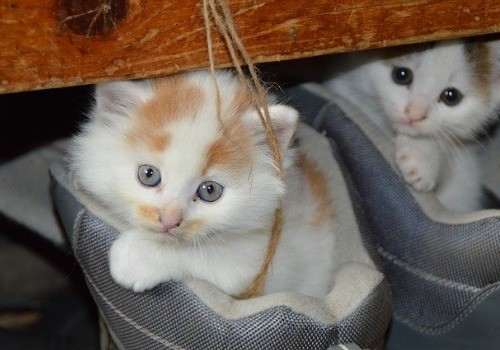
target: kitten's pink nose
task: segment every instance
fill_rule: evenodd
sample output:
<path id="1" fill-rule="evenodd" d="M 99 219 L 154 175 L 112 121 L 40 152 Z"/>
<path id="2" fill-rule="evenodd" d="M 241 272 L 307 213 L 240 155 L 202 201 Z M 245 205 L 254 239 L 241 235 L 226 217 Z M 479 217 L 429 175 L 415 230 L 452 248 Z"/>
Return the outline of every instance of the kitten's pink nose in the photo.
<path id="1" fill-rule="evenodd" d="M 182 212 L 179 208 L 173 207 L 166 207 L 162 212 L 160 216 L 160 221 L 162 224 L 164 228 L 165 232 L 168 232 L 174 228 L 179 227 L 183 220 L 182 213 Z"/>
<path id="2" fill-rule="evenodd" d="M 423 120 L 427 118 L 427 104 L 423 101 L 418 100 L 410 102 L 406 107 L 405 110 L 405 115 L 407 120 L 409 124 Z"/>
<path id="3" fill-rule="evenodd" d="M 167 219 L 162 219 L 161 221 L 163 225 L 165 232 L 168 232 L 174 228 L 179 227 L 182 222 L 182 218 L 179 219 L 175 218 L 165 218 Z"/>

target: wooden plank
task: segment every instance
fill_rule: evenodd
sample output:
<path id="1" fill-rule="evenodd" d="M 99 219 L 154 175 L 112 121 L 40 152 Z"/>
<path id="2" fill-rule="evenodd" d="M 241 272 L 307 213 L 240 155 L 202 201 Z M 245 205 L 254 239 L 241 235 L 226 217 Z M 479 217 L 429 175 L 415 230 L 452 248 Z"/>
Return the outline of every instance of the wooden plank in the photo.
<path id="1" fill-rule="evenodd" d="M 200 0 L 173 1 L 133 0 L 0 0 L 0 93 L 86 84 L 113 79 L 136 78 L 164 75 L 208 66 L 204 27 Z M 269 62 L 332 53 L 496 32 L 500 32 L 500 0 L 388 0 L 381 2 L 366 0 L 228 0 L 238 32 L 255 62 Z M 229 61 L 225 46 L 216 41 L 216 59 L 220 67 L 228 65 Z"/>

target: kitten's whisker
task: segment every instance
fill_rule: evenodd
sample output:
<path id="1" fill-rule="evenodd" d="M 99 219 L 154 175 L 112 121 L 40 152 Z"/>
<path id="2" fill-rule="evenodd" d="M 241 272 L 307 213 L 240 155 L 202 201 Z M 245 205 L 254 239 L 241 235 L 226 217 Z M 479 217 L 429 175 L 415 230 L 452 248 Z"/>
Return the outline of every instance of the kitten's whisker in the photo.
<path id="1" fill-rule="evenodd" d="M 450 134 L 444 130 L 439 130 L 439 128 L 435 134 L 435 138 L 438 142 L 438 144 L 441 149 L 448 157 L 451 161 L 455 161 L 459 158 L 459 153 L 457 149 L 457 145 Z"/>
<path id="2" fill-rule="evenodd" d="M 456 135 L 457 132 L 455 128 L 449 128 L 452 129 L 448 131 L 456 140 L 456 141 L 460 146 L 465 147 L 468 145 L 465 143 L 465 139 L 470 142 L 484 150 L 486 150 L 487 146 L 481 141 L 478 134 L 472 131 L 467 131 L 461 130 L 461 132 L 465 137 L 466 138 L 461 138 Z"/>

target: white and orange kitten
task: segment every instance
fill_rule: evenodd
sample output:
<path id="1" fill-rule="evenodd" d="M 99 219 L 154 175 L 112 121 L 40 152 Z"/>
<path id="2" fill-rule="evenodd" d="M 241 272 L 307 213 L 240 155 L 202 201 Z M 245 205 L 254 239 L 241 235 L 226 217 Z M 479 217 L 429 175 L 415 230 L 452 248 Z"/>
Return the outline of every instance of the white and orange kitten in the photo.
<path id="1" fill-rule="evenodd" d="M 495 116 L 500 100 L 499 86 L 500 78 L 498 42 L 480 43 L 468 43 L 461 41 L 439 42 L 432 47 L 421 47 L 410 52 L 398 52 L 382 50 L 345 56 L 338 59 L 325 86 L 357 106 L 389 137 L 393 138 L 395 143 L 395 161 L 405 181 L 421 192 L 435 191 L 439 201 L 450 210 L 460 212 L 474 211 L 481 208 L 481 178 L 476 138 L 478 134 Z"/>
<path id="2" fill-rule="evenodd" d="M 164 281 L 195 277 L 211 282 L 229 295 L 238 295 L 246 289 L 263 263 L 276 208 L 283 202 L 285 220 L 282 235 L 264 292 L 296 291 L 315 296 L 324 296 L 329 291 L 333 260 L 331 252 L 334 246 L 333 217 L 325 176 L 315 162 L 299 147 L 293 150 L 290 146 L 299 118 L 294 108 L 279 104 L 270 106 L 269 110 L 282 152 L 284 180 L 277 177 L 272 156 L 257 112 L 253 109 L 250 94 L 230 71 L 218 71 L 216 75 L 222 102 L 220 120 L 217 115 L 216 98 L 213 81 L 207 71 L 199 71 L 156 79 L 99 84 L 95 93 L 95 104 L 88 121 L 74 141 L 71 153 L 73 174 L 81 187 L 108 208 L 109 212 L 128 227 L 112 245 L 109 258 L 111 275 L 122 286 L 138 291 L 149 289 Z"/>

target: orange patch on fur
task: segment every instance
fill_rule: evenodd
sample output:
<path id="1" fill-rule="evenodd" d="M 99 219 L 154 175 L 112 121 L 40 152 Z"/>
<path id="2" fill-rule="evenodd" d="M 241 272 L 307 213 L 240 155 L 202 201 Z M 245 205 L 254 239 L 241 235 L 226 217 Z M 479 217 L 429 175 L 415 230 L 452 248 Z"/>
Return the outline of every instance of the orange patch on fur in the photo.
<path id="1" fill-rule="evenodd" d="M 238 116 L 225 121 L 220 130 L 220 137 L 209 146 L 206 152 L 206 161 L 201 170 L 201 174 L 205 175 L 210 168 L 222 168 L 240 174 L 250 167 L 251 163 L 251 157 L 250 155 L 252 144 L 251 132 Z"/>
<path id="2" fill-rule="evenodd" d="M 210 168 L 221 168 L 233 171 L 237 173 L 241 173 L 250 166 L 251 161 L 249 153 L 250 141 L 250 136 L 248 131 L 247 133 L 241 132 L 235 133 L 234 130 L 230 130 L 226 135 L 223 135 L 210 145 L 206 153 L 206 161 L 201 171 L 201 175 L 205 175 Z"/>
<path id="3" fill-rule="evenodd" d="M 213 167 L 219 167 L 240 173 L 249 167 L 251 162 L 250 155 L 250 148 L 252 143 L 250 130 L 242 121 L 242 115 L 248 110 L 252 108 L 252 96 L 251 91 L 244 87 L 240 87 L 235 91 L 232 100 L 224 100 L 222 104 L 220 120 L 220 137 L 208 147 L 206 154 L 206 161 L 200 173 L 205 175 L 208 170 Z"/>
<path id="4" fill-rule="evenodd" d="M 141 117 L 141 122 L 146 124 L 155 128 L 160 128 L 170 121 L 187 117 L 193 117 L 202 105 L 204 98 L 204 92 L 200 87 L 188 81 L 185 74 L 179 74 L 155 80 L 154 91 L 155 96 L 140 109 L 139 113 Z"/>
<path id="5" fill-rule="evenodd" d="M 159 221 L 159 208 L 151 205 L 142 204 L 144 205 L 139 205 L 138 209 L 137 209 L 139 217 L 145 221 L 147 222 L 158 223 Z"/>
<path id="6" fill-rule="evenodd" d="M 128 142 L 135 146 L 139 142 L 144 143 L 153 151 L 164 151 L 168 146 L 170 139 L 166 126 L 173 121 L 183 118 L 193 118 L 201 107 L 204 100 L 204 92 L 200 87 L 188 81 L 183 73 L 182 74 L 156 79 L 153 86 L 154 96 L 151 100 L 142 105 L 138 110 L 132 127 L 127 135 Z"/>
<path id="7" fill-rule="evenodd" d="M 169 144 L 170 142 L 170 136 L 171 135 L 166 132 L 162 134 L 160 133 L 151 134 L 149 140 L 149 144 L 150 148 L 154 151 L 160 152 L 165 150 Z"/>
<path id="8" fill-rule="evenodd" d="M 183 235 L 187 235 L 186 236 L 195 234 L 201 230 L 205 225 L 206 224 L 204 220 L 198 219 L 194 219 L 196 220 L 192 220 L 184 222 L 180 227 L 181 230 Z"/>
<path id="9" fill-rule="evenodd" d="M 327 221 L 332 220 L 334 216 L 326 178 L 317 165 L 311 160 L 301 153 L 298 158 L 298 164 L 304 176 L 313 198 L 316 204 L 315 213 L 312 221 L 312 225 L 317 228 L 323 226 Z"/>
<path id="10" fill-rule="evenodd" d="M 168 146 L 170 142 L 171 138 L 170 134 L 166 131 L 162 132 L 151 130 L 147 128 L 141 129 L 137 128 L 125 135 L 128 143 L 133 146 L 140 144 L 146 145 L 151 151 L 156 152 L 161 152 L 165 150 Z"/>

